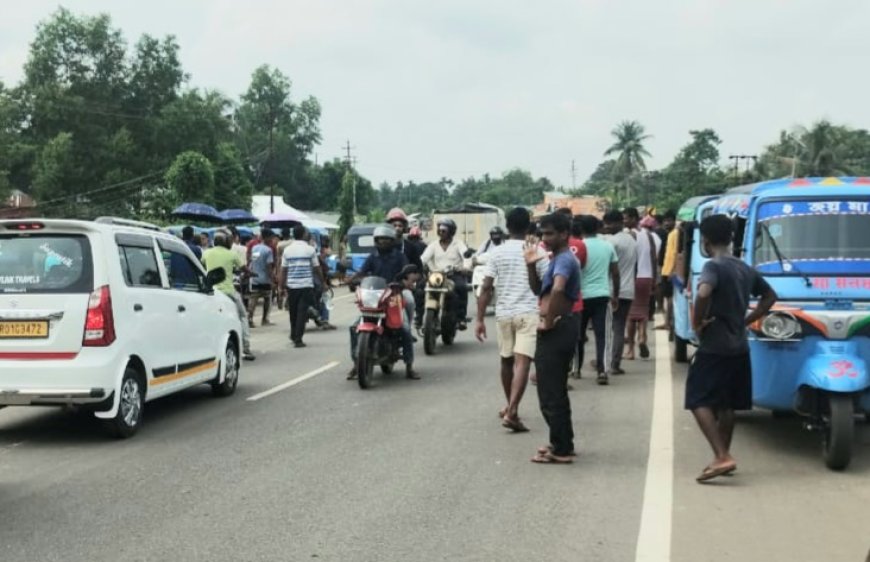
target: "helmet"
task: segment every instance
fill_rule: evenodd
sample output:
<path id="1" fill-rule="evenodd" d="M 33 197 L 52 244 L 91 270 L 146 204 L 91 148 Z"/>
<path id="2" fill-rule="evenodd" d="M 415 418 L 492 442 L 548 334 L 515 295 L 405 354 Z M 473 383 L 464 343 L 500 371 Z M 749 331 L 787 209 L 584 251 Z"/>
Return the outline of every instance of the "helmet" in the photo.
<path id="1" fill-rule="evenodd" d="M 499 226 L 494 226 L 489 232 L 490 236 L 496 235 L 503 236 L 504 236 L 504 230 Z"/>
<path id="2" fill-rule="evenodd" d="M 373 238 L 388 238 L 394 240 L 396 237 L 395 230 L 392 229 L 386 226 L 379 226 L 374 229 Z"/>
<path id="3" fill-rule="evenodd" d="M 445 227 L 449 230 L 451 235 L 455 235 L 457 229 L 457 225 L 452 219 L 448 218 L 442 218 L 437 223 L 437 227 Z"/>
<path id="4" fill-rule="evenodd" d="M 387 214 L 385 222 L 390 223 L 394 221 L 401 221 L 408 225 L 408 219 L 406 213 L 400 208 L 397 207 L 390 210 Z"/>
<path id="5" fill-rule="evenodd" d="M 409 236 L 414 237 L 419 237 L 422 235 L 421 231 L 419 227 L 415 226 L 410 229 Z"/>

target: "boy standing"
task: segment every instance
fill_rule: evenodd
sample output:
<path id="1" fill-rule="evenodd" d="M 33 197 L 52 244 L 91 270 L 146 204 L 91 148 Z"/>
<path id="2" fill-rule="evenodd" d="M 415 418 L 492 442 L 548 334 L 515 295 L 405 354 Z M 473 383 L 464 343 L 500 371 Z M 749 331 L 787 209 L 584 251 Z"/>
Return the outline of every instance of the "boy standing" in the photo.
<path id="1" fill-rule="evenodd" d="M 714 459 L 697 478 L 698 483 L 734 472 L 738 466 L 730 453 L 730 448 L 734 426 L 734 411 L 752 409 L 752 378 L 746 327 L 765 316 L 776 300 L 776 294 L 759 273 L 732 255 L 731 248 L 733 229 L 730 218 L 720 215 L 705 218 L 700 227 L 703 247 L 712 258 L 704 265 L 699 282 L 692 321 L 694 329 L 700 340 L 700 345 L 692 360 L 686 384 L 685 408 L 691 410 L 701 430 L 714 452 Z M 758 305 L 747 315 L 750 295 L 761 297 Z"/>

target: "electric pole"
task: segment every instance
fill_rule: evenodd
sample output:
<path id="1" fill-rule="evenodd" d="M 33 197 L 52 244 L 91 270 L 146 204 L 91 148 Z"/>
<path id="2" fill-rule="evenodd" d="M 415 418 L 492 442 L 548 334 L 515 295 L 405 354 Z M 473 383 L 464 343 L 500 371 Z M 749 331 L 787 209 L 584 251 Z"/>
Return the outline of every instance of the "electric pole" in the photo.
<path id="1" fill-rule="evenodd" d="M 357 185 L 356 174 L 352 167 L 356 164 L 356 158 L 351 155 L 352 148 L 348 139 L 344 148 L 345 150 L 345 161 L 349 171 L 352 173 L 353 182 L 352 186 L 353 200 L 353 213 L 354 219 L 357 215 L 357 194 L 356 189 Z"/>
<path id="2" fill-rule="evenodd" d="M 572 159 L 571 165 L 572 187 L 572 191 L 576 191 L 576 173 L 575 160 Z"/>

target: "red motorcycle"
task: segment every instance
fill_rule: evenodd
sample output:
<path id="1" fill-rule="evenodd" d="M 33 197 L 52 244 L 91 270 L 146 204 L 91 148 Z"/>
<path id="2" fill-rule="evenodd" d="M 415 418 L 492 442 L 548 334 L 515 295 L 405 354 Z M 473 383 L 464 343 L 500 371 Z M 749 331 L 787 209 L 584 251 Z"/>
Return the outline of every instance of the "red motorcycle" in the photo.
<path id="1" fill-rule="evenodd" d="M 388 284 L 385 279 L 378 277 L 368 277 L 362 280 L 357 290 L 357 304 L 362 317 L 357 329 L 358 334 L 356 367 L 359 386 L 365 390 L 372 385 L 374 366 L 378 365 L 384 374 L 392 373 L 395 363 L 401 359 L 401 350 L 402 346 L 401 333 L 404 317 L 404 302 L 400 284 Z"/>

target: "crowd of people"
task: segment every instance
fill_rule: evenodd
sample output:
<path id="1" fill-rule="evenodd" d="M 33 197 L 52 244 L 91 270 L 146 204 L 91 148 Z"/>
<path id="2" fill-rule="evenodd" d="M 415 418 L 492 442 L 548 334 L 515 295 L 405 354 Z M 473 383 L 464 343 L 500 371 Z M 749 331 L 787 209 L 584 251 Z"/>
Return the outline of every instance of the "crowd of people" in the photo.
<path id="1" fill-rule="evenodd" d="M 495 313 L 504 407 L 497 412 L 503 426 L 514 432 L 528 431 L 518 411 L 529 381 L 536 383 L 540 410 L 549 428 L 549 442 L 536 450 L 531 462 L 543 464 L 568 464 L 576 457 L 568 378 L 581 378 L 584 369 L 593 370 L 597 384 L 607 387 L 615 376 L 624 375 L 623 362 L 650 358 L 648 324 L 659 309 L 666 320 L 655 328 L 672 331 L 672 283 L 679 237 L 674 212 L 641 217 L 636 208 L 607 212 L 601 220 L 591 215 L 573 216 L 569 209 L 559 209 L 535 223 L 526 207 L 516 207 L 506 215 L 507 233 L 494 227 L 487 242 L 474 254 L 456 235 L 456 224 L 448 218 L 437 223 L 437 239 L 427 245 L 409 231 L 408 218 L 400 208 L 389 211 L 384 226 L 374 229 L 375 249 L 347 283 L 352 287 L 369 275 L 401 284 L 405 316 L 400 338 L 407 379 L 421 378 L 414 366 L 414 331 L 422 317 L 424 272 L 438 271 L 451 274 L 459 329 L 465 329 L 468 295 L 465 262 L 470 257 L 485 268 L 476 312 L 475 335 L 482 342 L 488 337 L 485 316 L 497 286 Z M 729 254 L 732 235 L 730 220 L 712 216 L 701 224 L 702 243 L 711 257 L 701 275 L 692 323 L 702 342 L 689 371 L 685 402 L 714 451 L 714 458 L 697 479 L 702 482 L 737 470 L 730 452 L 734 410 L 751 407 L 751 378 L 744 326 L 767 312 L 776 296 L 759 274 Z M 243 326 L 243 357 L 251 361 L 250 334 L 258 304 L 262 302 L 262 325 L 268 325 L 272 299 L 288 309 L 292 345 L 301 349 L 308 320 L 332 330 L 323 296 L 332 289 L 324 258 L 330 252 L 328 240 L 320 240 L 320 252 L 310 232 L 300 224 L 279 239 L 276 233 L 266 228 L 244 247 L 233 229 L 217 231 L 212 248 L 198 240 L 189 226 L 182 237 L 208 270 L 224 268 L 228 278 L 215 287 L 234 300 Z M 350 356 L 356 364 L 356 321 L 350 327 Z M 594 358 L 585 365 L 586 345 L 594 340 Z M 750 294 L 762 299 L 747 317 Z M 355 364 L 347 379 L 358 376 Z"/>

